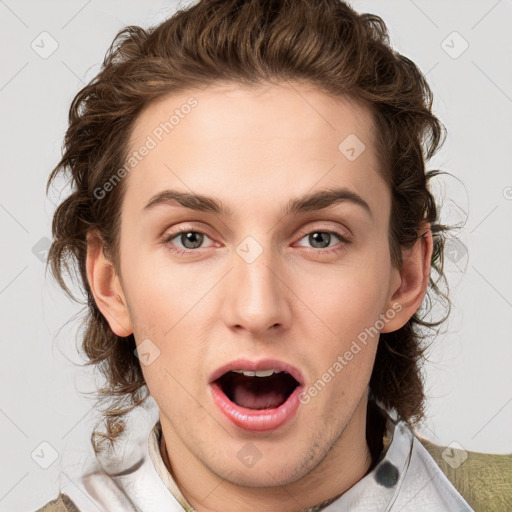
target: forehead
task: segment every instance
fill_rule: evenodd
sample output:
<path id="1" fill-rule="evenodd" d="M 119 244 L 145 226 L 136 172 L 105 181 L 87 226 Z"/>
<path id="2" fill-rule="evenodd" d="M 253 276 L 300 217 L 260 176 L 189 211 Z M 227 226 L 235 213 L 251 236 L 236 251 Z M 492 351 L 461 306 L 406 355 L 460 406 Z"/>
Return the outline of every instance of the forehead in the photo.
<path id="1" fill-rule="evenodd" d="M 140 210 L 143 202 L 165 188 L 174 189 L 217 197 L 233 205 L 255 206 L 253 213 L 272 204 L 281 207 L 285 196 L 294 197 L 319 188 L 347 186 L 361 195 L 382 195 L 386 186 L 380 177 L 373 139 L 373 121 L 371 112 L 359 102 L 326 94 L 311 86 L 289 82 L 284 84 L 249 87 L 230 84 L 210 86 L 201 90 L 192 90 L 166 96 L 150 104 L 139 116 L 134 125 L 129 144 L 129 155 L 145 146 L 150 147 L 129 174 L 126 194 L 130 203 L 136 202 Z"/>
<path id="2" fill-rule="evenodd" d="M 245 137 L 255 141 L 263 140 L 268 144 L 273 139 L 303 139 L 314 142 L 330 133 L 334 142 L 345 134 L 353 133 L 368 142 L 372 143 L 373 118 L 369 108 L 353 98 L 329 95 L 310 85 L 291 81 L 277 84 L 261 84 L 249 86 L 229 83 L 167 95 L 149 104 L 138 117 L 134 125 L 129 144 L 132 148 L 150 133 L 158 140 L 172 133 L 188 138 L 215 139 L 230 137 L 236 139 Z"/>

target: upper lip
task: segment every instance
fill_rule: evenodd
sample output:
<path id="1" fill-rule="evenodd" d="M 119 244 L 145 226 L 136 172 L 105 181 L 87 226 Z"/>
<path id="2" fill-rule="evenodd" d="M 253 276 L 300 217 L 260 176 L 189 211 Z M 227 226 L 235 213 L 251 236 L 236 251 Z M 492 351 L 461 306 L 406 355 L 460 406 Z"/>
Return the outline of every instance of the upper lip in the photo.
<path id="1" fill-rule="evenodd" d="M 305 381 L 302 372 L 294 366 L 288 363 L 275 359 L 268 358 L 255 361 L 243 358 L 239 358 L 221 366 L 211 373 L 208 382 L 212 383 L 226 373 L 232 370 L 247 370 L 254 371 L 270 369 L 274 369 L 280 371 L 284 371 L 291 375 L 300 385 L 303 385 Z"/>

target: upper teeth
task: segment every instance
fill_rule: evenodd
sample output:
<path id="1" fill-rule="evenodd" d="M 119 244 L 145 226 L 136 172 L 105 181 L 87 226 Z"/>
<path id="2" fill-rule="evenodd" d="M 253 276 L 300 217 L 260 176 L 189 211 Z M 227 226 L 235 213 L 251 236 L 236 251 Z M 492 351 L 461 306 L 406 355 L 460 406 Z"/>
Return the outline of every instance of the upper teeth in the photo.
<path id="1" fill-rule="evenodd" d="M 267 370 L 260 370 L 256 371 L 244 370 L 233 370 L 234 372 L 243 374 L 244 376 L 251 377 L 268 377 L 275 373 L 280 373 L 280 370 L 269 369 Z"/>

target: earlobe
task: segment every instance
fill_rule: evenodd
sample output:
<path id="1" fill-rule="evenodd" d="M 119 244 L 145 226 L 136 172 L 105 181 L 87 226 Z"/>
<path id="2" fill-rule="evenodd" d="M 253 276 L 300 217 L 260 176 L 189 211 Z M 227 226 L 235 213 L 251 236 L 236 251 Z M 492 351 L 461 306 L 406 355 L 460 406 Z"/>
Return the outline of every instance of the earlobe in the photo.
<path id="1" fill-rule="evenodd" d="M 400 304 L 400 309 L 389 322 L 388 321 L 381 332 L 392 332 L 399 329 L 406 324 L 422 304 L 429 282 L 433 249 L 433 241 L 429 223 L 423 225 L 418 238 L 414 245 L 410 248 L 402 251 L 402 255 L 403 267 L 401 272 L 396 271 L 399 276 L 399 285 L 394 289 L 386 310 L 392 309 L 396 311 L 398 310 L 397 304 Z"/>
<path id="2" fill-rule="evenodd" d="M 86 269 L 88 282 L 96 304 L 98 308 L 106 319 L 114 333 L 121 337 L 129 336 L 133 331 L 126 300 L 122 288 L 119 277 L 117 274 L 113 265 L 105 255 L 102 241 L 100 236 L 96 233 L 88 233 L 87 240 L 87 246 Z"/>

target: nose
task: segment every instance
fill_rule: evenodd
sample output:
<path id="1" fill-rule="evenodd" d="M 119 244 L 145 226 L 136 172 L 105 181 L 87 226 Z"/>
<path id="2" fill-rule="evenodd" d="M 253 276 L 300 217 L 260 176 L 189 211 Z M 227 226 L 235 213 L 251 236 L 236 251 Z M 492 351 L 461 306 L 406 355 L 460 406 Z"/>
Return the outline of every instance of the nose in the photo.
<path id="1" fill-rule="evenodd" d="M 290 297 L 293 293 L 287 276 L 285 267 L 277 260 L 277 255 L 273 253 L 271 249 L 253 240 L 249 240 L 246 244 L 242 243 L 233 255 L 233 268 L 228 277 L 227 295 L 224 304 L 223 312 L 226 324 L 237 329 L 245 329 L 255 336 L 263 335 L 269 331 L 274 331 L 279 327 L 283 328 L 289 325 L 291 316 Z"/>

